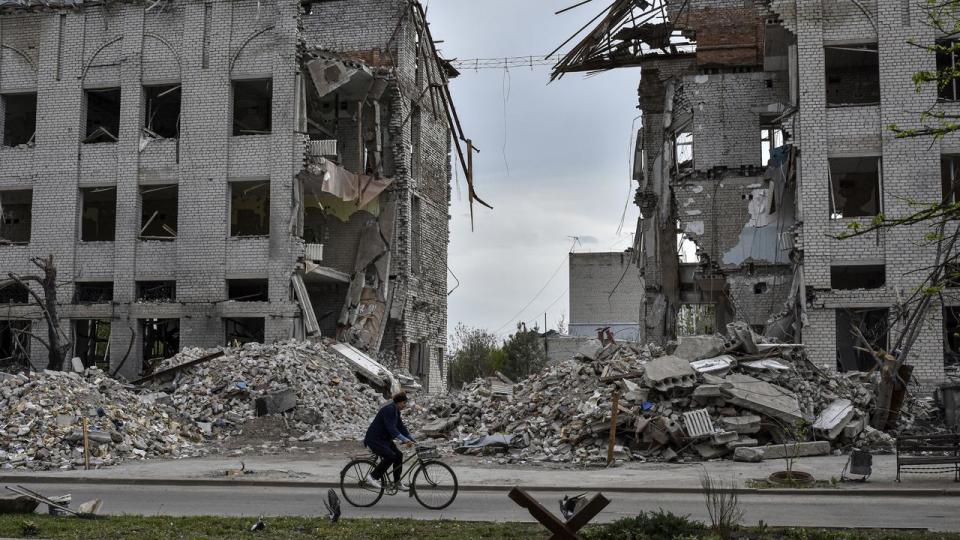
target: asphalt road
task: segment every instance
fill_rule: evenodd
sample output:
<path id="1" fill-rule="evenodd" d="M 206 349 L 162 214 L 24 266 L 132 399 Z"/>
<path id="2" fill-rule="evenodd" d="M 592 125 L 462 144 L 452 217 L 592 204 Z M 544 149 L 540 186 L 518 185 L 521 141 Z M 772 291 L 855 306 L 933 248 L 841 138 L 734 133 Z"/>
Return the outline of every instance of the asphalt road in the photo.
<path id="1" fill-rule="evenodd" d="M 45 495 L 73 494 L 74 506 L 89 499 L 100 498 L 104 501 L 103 512 L 112 514 L 167 515 L 227 515 L 231 516 L 284 515 L 320 516 L 325 514 L 321 500 L 326 490 L 295 488 L 225 487 L 178 487 L 156 486 L 23 484 Z M 960 497 L 867 497 L 848 495 L 831 496 L 741 495 L 741 505 L 745 512 L 744 523 L 754 524 L 761 520 L 770 525 L 838 527 L 923 528 L 939 531 L 960 531 Z M 505 492 L 469 492 L 460 492 L 453 505 L 440 512 L 425 510 L 414 499 L 404 496 L 384 497 L 374 508 L 362 509 L 350 507 L 342 500 L 344 517 L 397 517 L 421 519 L 453 519 L 469 521 L 533 521 L 529 514 L 509 500 Z M 702 496 L 689 494 L 643 494 L 611 493 L 611 505 L 598 517 L 598 521 L 609 521 L 635 515 L 641 510 L 655 510 L 661 507 L 676 514 L 688 514 L 705 522 L 707 516 Z M 534 496 L 551 511 L 558 512 L 558 502 L 563 492 L 535 492 Z"/>

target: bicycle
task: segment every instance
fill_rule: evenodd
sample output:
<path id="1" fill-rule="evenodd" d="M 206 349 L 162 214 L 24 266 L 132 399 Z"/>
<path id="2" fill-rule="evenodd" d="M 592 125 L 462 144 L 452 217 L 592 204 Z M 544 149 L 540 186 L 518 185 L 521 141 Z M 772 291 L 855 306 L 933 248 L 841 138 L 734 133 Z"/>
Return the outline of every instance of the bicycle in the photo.
<path id="1" fill-rule="evenodd" d="M 400 480 L 402 482 L 412 477 L 409 483 L 410 493 L 425 508 L 433 510 L 442 510 L 454 502 L 458 492 L 458 480 L 451 467 L 439 460 L 439 452 L 434 448 L 416 445 L 414 452 L 404 459 L 403 466 L 404 472 Z M 372 507 L 386 494 L 392 496 L 399 492 L 398 485 L 387 481 L 390 470 L 385 474 L 379 488 L 366 481 L 367 476 L 376 466 L 379 460 L 379 456 L 371 455 L 352 459 L 340 472 L 340 490 L 347 502 L 356 507 Z"/>

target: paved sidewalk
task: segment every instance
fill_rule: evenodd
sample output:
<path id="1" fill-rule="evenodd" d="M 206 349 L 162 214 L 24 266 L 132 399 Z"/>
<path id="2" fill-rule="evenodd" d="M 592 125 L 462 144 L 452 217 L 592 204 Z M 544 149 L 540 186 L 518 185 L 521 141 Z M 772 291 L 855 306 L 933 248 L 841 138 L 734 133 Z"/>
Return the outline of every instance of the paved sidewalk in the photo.
<path id="1" fill-rule="evenodd" d="M 23 471 L 0 471 L 0 483 L 20 482 L 182 485 L 221 485 L 225 484 L 303 487 L 335 486 L 348 456 L 329 455 L 323 456 L 251 456 L 233 457 L 221 456 L 175 460 L 132 461 L 114 467 L 92 470 L 27 472 Z M 653 463 L 632 463 L 610 468 L 594 468 L 577 470 L 548 468 L 543 466 L 519 466 L 482 463 L 464 464 L 464 458 L 457 458 L 453 465 L 463 490 L 505 490 L 515 486 L 539 490 L 562 488 L 590 490 L 681 493 L 700 491 L 700 475 L 706 471 L 716 478 L 732 480 L 746 492 L 754 491 L 745 486 L 748 480 L 761 479 L 785 467 L 781 459 L 752 464 L 723 461 L 683 464 Z M 831 494 L 888 495 L 907 496 L 960 495 L 960 483 L 953 482 L 953 473 L 913 475 L 904 475 L 902 483 L 896 483 L 895 456 L 874 456 L 873 473 L 868 483 L 839 483 L 841 472 L 847 460 L 846 456 L 800 458 L 794 468 L 813 474 L 818 481 L 837 481 L 835 486 L 813 490 L 783 490 L 796 494 L 805 493 L 816 494 L 828 490 Z M 232 475 L 226 471 L 239 469 L 242 459 L 248 474 Z M 774 494 L 782 491 L 765 489 L 758 492 Z"/>

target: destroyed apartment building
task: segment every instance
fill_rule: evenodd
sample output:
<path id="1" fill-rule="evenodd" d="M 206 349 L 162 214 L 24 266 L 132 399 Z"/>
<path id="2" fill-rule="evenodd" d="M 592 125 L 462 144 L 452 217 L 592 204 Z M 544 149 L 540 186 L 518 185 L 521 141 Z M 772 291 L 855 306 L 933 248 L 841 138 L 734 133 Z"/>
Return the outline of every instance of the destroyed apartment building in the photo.
<path id="1" fill-rule="evenodd" d="M 53 256 L 58 275 L 61 330 L 82 362 L 131 379 L 183 348 L 330 336 L 412 372 L 432 392 L 445 388 L 443 361 L 446 338 L 448 217 L 453 143 L 462 158 L 472 149 L 459 126 L 447 83 L 458 74 L 437 52 L 420 3 L 412 0 L 358 0 L 345 2 L 255 1 L 66 1 L 0 0 L 0 95 L 2 99 L 3 146 L 0 150 L 0 266 L 4 277 L 37 274 L 31 258 Z M 14 284 L 0 290 L 0 358 L 22 355 L 44 368 L 48 351 L 25 333 L 47 336 L 46 324 L 28 290 Z"/>
<path id="2" fill-rule="evenodd" d="M 639 184 L 635 203 L 642 209 L 633 250 L 645 293 L 640 310 L 641 342 L 664 342 L 679 335 L 722 332 L 731 321 L 744 321 L 771 338 L 802 343 L 813 362 L 843 371 L 868 370 L 876 365 L 869 353 L 860 350 L 854 327 L 876 346 L 890 348 L 894 305 L 925 281 L 923 266 L 935 260 L 936 246 L 923 242 L 925 227 L 897 227 L 839 240 L 855 220 L 869 224 L 876 215 L 901 216 L 912 213 L 908 199 L 926 201 L 953 200 L 960 155 L 960 137 L 897 139 L 888 125 L 917 126 L 920 110 L 938 101 L 951 112 L 960 98 L 955 85 L 937 92 L 933 84 L 917 91 L 912 73 L 952 65 L 955 59 L 907 43 L 933 43 L 942 38 L 926 22 L 926 12 L 915 3 L 898 0 L 672 0 L 648 1 L 618 0 L 555 68 L 554 76 L 640 66 L 639 104 L 644 125 L 637 135 L 634 178 Z M 948 288 L 928 317 L 910 354 L 914 377 L 928 390 L 957 370 L 960 301 Z"/>

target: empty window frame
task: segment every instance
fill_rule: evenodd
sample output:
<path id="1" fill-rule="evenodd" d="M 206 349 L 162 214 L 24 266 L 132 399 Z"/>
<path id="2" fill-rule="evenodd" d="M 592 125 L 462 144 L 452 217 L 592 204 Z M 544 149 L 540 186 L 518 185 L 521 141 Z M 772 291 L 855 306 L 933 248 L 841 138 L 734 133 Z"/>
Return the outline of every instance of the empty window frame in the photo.
<path id="1" fill-rule="evenodd" d="M 943 40 L 937 42 L 937 46 L 943 48 L 936 53 L 936 68 L 938 73 L 949 76 L 951 70 L 955 70 L 960 69 L 960 41 L 956 40 Z M 960 100 L 960 81 L 955 77 L 950 77 L 950 80 L 944 85 L 939 88 L 938 95 L 941 100 L 953 101 Z"/>
<path id="2" fill-rule="evenodd" d="M 141 302 L 173 302 L 176 298 L 176 281 L 136 281 L 137 293 L 137 300 Z"/>
<path id="3" fill-rule="evenodd" d="M 145 103 L 144 116 L 144 129 L 149 136 L 160 138 L 179 138 L 181 106 L 181 85 L 177 85 L 149 86 L 144 86 L 144 99 Z"/>
<path id="4" fill-rule="evenodd" d="M 32 214 L 32 190 L 11 190 L 7 191 L 0 191 L 0 245 L 9 244 L 29 244 L 31 236 Z"/>
<path id="5" fill-rule="evenodd" d="M 761 116 L 760 120 L 761 150 L 761 164 L 766 167 L 772 155 L 772 151 L 776 148 L 784 145 L 784 133 L 782 129 L 770 121 L 773 120 Z"/>
<path id="6" fill-rule="evenodd" d="M 252 302 L 264 302 L 269 301 L 268 279 L 227 279 L 228 299 L 233 301 Z"/>
<path id="7" fill-rule="evenodd" d="M 5 304 L 26 304 L 30 302 L 30 296 L 26 287 L 11 281 L 6 281 L 1 283 L 0 284 L 0 305 Z"/>
<path id="8" fill-rule="evenodd" d="M 87 304 L 108 303 L 113 301 L 113 282 L 89 281 L 91 282 L 78 282 L 75 284 L 74 299 L 74 303 L 79 304 Z"/>
<path id="9" fill-rule="evenodd" d="M 163 359 L 172 357 L 179 352 L 180 336 L 180 320 L 175 319 L 142 319 L 140 324 L 143 341 L 143 360 L 148 372 Z"/>
<path id="10" fill-rule="evenodd" d="M 888 321 L 889 313 L 889 308 L 857 309 L 840 308 L 836 310 L 836 327 L 837 369 L 842 372 L 853 371 L 867 371 L 877 366 L 876 359 L 869 353 L 859 350 L 863 345 L 854 328 L 858 330 L 874 348 L 888 349 L 889 325 Z"/>
<path id="11" fill-rule="evenodd" d="M 692 133 L 688 132 L 681 132 L 676 135 L 674 143 L 676 169 L 678 173 L 683 170 L 692 169 L 694 154 Z"/>
<path id="12" fill-rule="evenodd" d="M 944 306 L 943 312 L 944 352 L 945 366 L 956 366 L 960 365 L 960 306 Z"/>
<path id="13" fill-rule="evenodd" d="M 158 186 L 140 186 L 141 204 L 141 227 L 139 235 L 142 240 L 175 240 L 177 236 L 178 218 L 178 184 Z"/>
<path id="14" fill-rule="evenodd" d="M 119 88 L 85 90 L 86 102 L 86 132 L 84 143 L 116 142 L 119 136 L 120 118 L 121 92 Z"/>
<path id="15" fill-rule="evenodd" d="M 73 321 L 74 337 L 74 356 L 79 357 L 85 367 L 97 367 L 105 371 L 109 370 L 109 344 L 111 332 L 111 321 L 104 319 L 82 319 Z"/>
<path id="16" fill-rule="evenodd" d="M 882 161 L 880 157 L 871 156 L 869 157 L 837 158 L 829 159 L 831 191 L 831 219 L 837 219 L 859 217 L 875 216 L 882 212 Z"/>
<path id="17" fill-rule="evenodd" d="M 37 93 L 20 93 L 18 94 L 3 94 L 1 103 L 3 110 L 2 118 L 3 124 L 3 146 L 13 147 L 20 145 L 33 144 L 35 140 L 37 105 Z"/>
<path id="18" fill-rule="evenodd" d="M 828 107 L 874 105 L 880 103 L 880 79 L 879 58 L 877 44 L 868 44 L 825 46 L 826 103 Z"/>
<path id="19" fill-rule="evenodd" d="M 837 266 L 831 266 L 831 288 L 841 290 L 868 289 L 875 289 L 885 287 L 885 265 L 849 265 L 841 266 Z"/>
<path id="20" fill-rule="evenodd" d="M 409 346 L 409 358 L 408 367 L 411 374 L 416 377 L 421 378 L 427 375 L 429 371 L 429 348 L 422 344 L 412 342 Z"/>
<path id="21" fill-rule="evenodd" d="M 951 288 L 960 288 L 960 263 L 945 263 L 943 268 L 942 285 Z"/>
<path id="22" fill-rule="evenodd" d="M 231 195 L 231 214 L 230 235 L 234 237 L 251 236 L 268 236 L 270 232 L 270 183 L 266 180 L 261 181 L 243 181 L 230 183 Z"/>
<path id="23" fill-rule="evenodd" d="M 960 202 L 960 156 L 956 155 L 945 155 L 941 157 L 941 178 L 942 190 L 941 195 L 943 204 L 950 204 Z"/>
<path id="24" fill-rule="evenodd" d="M 81 240 L 85 242 L 102 241 L 115 241 L 117 193 L 116 187 L 100 187 L 98 188 L 81 188 Z"/>
<path id="25" fill-rule="evenodd" d="M 241 345 L 252 342 L 263 343 L 265 334 L 265 318 L 224 318 L 226 345 Z"/>
<path id="26" fill-rule="evenodd" d="M 687 336 L 713 334 L 715 332 L 717 320 L 716 313 L 716 304 L 712 303 L 707 303 L 703 304 L 682 304 L 678 313 L 677 324 L 677 336 Z"/>
<path id="27" fill-rule="evenodd" d="M 233 136 L 270 134 L 272 125 L 272 79 L 257 79 L 253 80 L 239 80 L 233 81 Z"/>
<path id="28" fill-rule="evenodd" d="M 31 322 L 28 320 L 14 319 L 0 319 L 0 365 L 8 367 L 17 362 L 11 362 L 11 360 L 19 360 L 21 364 L 27 362 L 29 358 L 29 348 L 30 338 L 28 334 L 31 330 Z"/>

